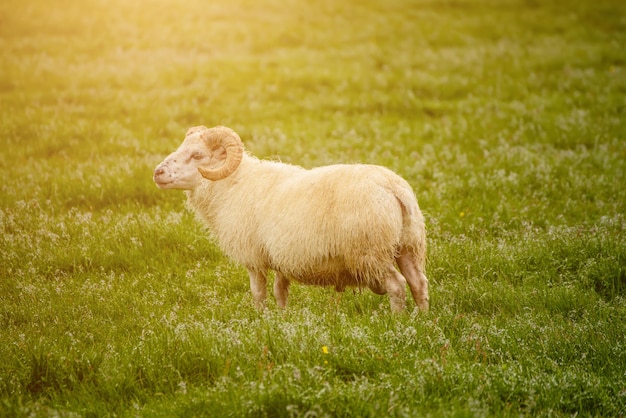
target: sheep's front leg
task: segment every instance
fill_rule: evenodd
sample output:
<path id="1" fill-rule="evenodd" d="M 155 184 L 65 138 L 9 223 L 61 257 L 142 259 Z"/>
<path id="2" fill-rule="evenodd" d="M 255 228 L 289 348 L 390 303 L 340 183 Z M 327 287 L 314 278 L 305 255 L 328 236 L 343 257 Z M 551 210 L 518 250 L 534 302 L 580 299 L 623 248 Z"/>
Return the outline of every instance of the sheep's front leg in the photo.
<path id="1" fill-rule="evenodd" d="M 250 280 L 250 285 L 251 291 L 253 298 L 254 304 L 257 309 L 262 310 L 265 308 L 265 302 L 267 294 L 267 288 L 266 290 L 267 280 L 267 275 L 265 271 L 256 271 L 248 269 Z"/>
<path id="2" fill-rule="evenodd" d="M 282 273 L 276 272 L 275 276 L 274 287 L 274 295 L 277 303 L 280 308 L 285 308 L 287 303 L 288 293 L 290 282 Z"/>

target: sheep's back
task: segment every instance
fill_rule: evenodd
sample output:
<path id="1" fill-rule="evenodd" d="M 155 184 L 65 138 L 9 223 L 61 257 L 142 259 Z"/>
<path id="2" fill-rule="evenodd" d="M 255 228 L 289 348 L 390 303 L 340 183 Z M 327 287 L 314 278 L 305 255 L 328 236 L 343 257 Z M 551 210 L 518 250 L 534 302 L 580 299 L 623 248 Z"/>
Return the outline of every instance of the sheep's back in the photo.
<path id="1" fill-rule="evenodd" d="M 308 277 L 324 281 L 319 277 L 331 277 L 335 273 L 357 277 L 375 275 L 377 271 L 391 263 L 400 241 L 403 225 L 403 208 L 391 189 L 397 186 L 399 177 L 383 167 L 360 165 L 337 165 L 318 168 L 303 172 L 278 186 L 270 196 L 272 210 L 263 212 L 270 216 L 261 225 L 259 234 L 262 239 L 272 267 L 306 282 Z"/>

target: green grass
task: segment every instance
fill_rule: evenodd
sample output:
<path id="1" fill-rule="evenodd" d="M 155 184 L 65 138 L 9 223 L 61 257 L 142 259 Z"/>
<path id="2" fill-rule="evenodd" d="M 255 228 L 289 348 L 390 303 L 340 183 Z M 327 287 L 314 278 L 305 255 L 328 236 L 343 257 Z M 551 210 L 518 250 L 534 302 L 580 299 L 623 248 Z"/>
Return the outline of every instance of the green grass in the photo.
<path id="1" fill-rule="evenodd" d="M 0 5 L 0 268 L 0 416 L 626 416 L 626 158 L 626 3 L 616 0 L 537 1 L 510 0 L 268 1 L 68 0 L 53 2 L 4 0 Z M 373 294 L 293 285 L 288 310 L 280 311 L 272 299 L 264 314 L 253 309 L 246 271 L 223 256 L 184 207 L 183 193 L 159 191 L 150 180 L 153 168 L 180 143 L 187 128 L 198 124 L 232 126 L 255 155 L 310 167 L 341 162 L 366 162 L 389 166 L 412 183 L 427 219 L 432 311 L 418 314 L 411 300 L 406 314 L 390 315 L 388 299 Z"/>

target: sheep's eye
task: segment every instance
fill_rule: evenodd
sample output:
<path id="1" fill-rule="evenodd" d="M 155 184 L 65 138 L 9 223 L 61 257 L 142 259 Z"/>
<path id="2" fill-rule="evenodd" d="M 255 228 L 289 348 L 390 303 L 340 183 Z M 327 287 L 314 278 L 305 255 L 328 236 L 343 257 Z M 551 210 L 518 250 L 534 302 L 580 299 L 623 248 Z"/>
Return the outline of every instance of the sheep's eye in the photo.
<path id="1" fill-rule="evenodd" d="M 204 157 L 202 153 L 198 152 L 196 152 L 192 154 L 191 158 L 196 159 L 194 160 L 199 160 L 203 158 Z"/>

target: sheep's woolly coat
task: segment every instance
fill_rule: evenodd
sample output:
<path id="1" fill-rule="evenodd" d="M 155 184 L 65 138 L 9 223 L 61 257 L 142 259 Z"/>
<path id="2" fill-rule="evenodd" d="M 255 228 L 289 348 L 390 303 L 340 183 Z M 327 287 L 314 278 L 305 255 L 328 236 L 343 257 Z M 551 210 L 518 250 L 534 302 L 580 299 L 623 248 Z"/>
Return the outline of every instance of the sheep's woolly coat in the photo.
<path id="1" fill-rule="evenodd" d="M 204 181 L 196 189 L 187 191 L 188 205 L 206 225 L 209 232 L 226 254 L 252 271 L 274 270 L 304 284 L 333 285 L 339 290 L 347 286 L 365 286 L 381 289 L 385 271 L 400 251 L 411 253 L 422 267 L 426 248 L 424 220 L 411 187 L 405 180 L 384 167 L 369 165 L 334 165 L 306 170 L 298 166 L 259 160 L 245 153 L 240 165 L 230 176 L 218 181 Z"/>

